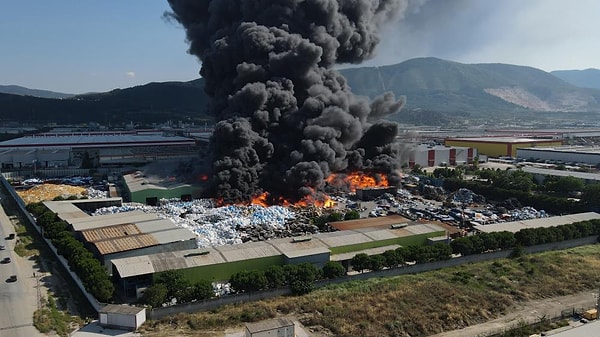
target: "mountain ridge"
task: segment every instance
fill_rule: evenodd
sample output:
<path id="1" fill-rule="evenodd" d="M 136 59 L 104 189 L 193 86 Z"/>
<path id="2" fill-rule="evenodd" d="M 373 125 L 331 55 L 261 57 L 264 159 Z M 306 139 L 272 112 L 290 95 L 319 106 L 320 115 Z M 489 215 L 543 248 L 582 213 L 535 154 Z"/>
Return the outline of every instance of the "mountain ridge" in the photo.
<path id="1" fill-rule="evenodd" d="M 385 66 L 348 68 L 340 70 L 355 94 L 373 99 L 387 90 L 406 97 L 406 105 L 402 113 L 389 118 L 396 120 L 411 116 L 418 119 L 427 114 L 427 119 L 446 123 L 450 120 L 463 117 L 482 118 L 500 118 L 505 115 L 513 116 L 520 112 L 537 115 L 553 112 L 567 115 L 574 112 L 600 113 L 600 89 L 578 87 L 550 73 L 532 67 L 495 63 L 466 64 L 430 57 L 411 59 L 398 64 Z M 79 123 L 83 122 L 116 123 L 135 121 L 150 123 L 174 119 L 187 120 L 210 120 L 207 95 L 203 91 L 204 79 L 200 79 L 184 82 L 155 82 L 128 88 L 111 90 L 107 92 L 76 95 L 70 98 L 54 99 L 0 94 L 0 119 L 22 121 L 54 121 L 58 123 Z"/>

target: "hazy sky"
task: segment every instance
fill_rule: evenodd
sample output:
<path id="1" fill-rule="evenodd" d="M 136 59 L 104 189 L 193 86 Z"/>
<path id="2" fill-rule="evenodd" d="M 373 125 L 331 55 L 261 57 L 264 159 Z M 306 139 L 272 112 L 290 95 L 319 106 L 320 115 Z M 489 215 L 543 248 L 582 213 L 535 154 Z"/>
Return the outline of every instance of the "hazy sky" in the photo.
<path id="1" fill-rule="evenodd" d="M 0 2 L 0 84 L 10 84 L 69 93 L 105 91 L 158 81 L 178 80 L 183 81 L 197 78 L 200 65 L 193 56 L 187 54 L 184 31 L 174 23 L 162 19 L 163 12 L 169 9 L 167 0 L 51 0 L 7 0 Z M 376 57 L 363 65 L 384 65 L 398 63 L 414 57 L 432 56 L 463 63 L 506 63 L 530 66 L 547 71 L 569 69 L 600 68 L 600 0 L 408 0 L 408 6 L 403 14 L 384 29 Z"/>

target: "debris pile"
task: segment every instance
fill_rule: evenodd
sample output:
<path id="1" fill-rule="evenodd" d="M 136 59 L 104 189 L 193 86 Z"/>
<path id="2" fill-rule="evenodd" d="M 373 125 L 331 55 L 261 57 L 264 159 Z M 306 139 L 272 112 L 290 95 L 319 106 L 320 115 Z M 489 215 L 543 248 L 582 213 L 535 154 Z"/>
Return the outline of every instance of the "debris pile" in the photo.
<path id="1" fill-rule="evenodd" d="M 279 206 L 266 207 L 258 205 L 230 205 L 217 208 L 211 200 L 201 199 L 185 202 L 177 200 L 163 200 L 155 207 L 132 203 L 117 207 L 117 206 L 101 208 L 95 211 L 92 215 L 108 214 L 126 212 L 134 210 L 140 210 L 147 213 L 154 213 L 162 218 L 169 219 L 178 226 L 189 229 L 197 235 L 199 247 L 214 246 L 229 244 L 236 244 L 248 241 L 260 241 L 275 238 L 292 236 L 309 232 L 313 233 L 318 229 L 309 223 L 308 219 L 303 216 L 298 216 L 296 212 L 290 208 Z"/>
<path id="2" fill-rule="evenodd" d="M 58 197 L 61 197 L 66 199 L 70 197 L 83 198 L 88 196 L 88 191 L 85 187 L 60 184 L 59 185 L 53 184 L 40 184 L 42 185 L 37 185 L 25 190 L 18 190 L 17 193 L 26 204 L 34 203 L 43 201 L 52 200 Z"/>
<path id="3" fill-rule="evenodd" d="M 473 203 L 482 204 L 486 202 L 484 197 L 475 193 L 468 189 L 464 188 L 460 188 L 450 196 L 450 201 L 461 204 L 471 204 Z"/>

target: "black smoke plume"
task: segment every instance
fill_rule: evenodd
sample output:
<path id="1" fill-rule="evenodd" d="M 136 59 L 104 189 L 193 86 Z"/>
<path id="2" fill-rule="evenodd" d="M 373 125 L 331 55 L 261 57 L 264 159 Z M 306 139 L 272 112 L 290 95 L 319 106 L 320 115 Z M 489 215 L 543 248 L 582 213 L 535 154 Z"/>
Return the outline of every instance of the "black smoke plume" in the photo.
<path id="1" fill-rule="evenodd" d="M 205 80 L 207 93 L 211 99 L 210 108 L 218 121 L 212 140 L 214 193 L 225 202 L 244 202 L 267 190 L 274 199 L 298 200 L 325 189 L 325 178 L 333 172 L 369 171 L 393 174 L 397 166 L 398 147 L 393 143 L 399 128 L 393 123 L 379 120 L 382 116 L 399 111 L 405 102 L 388 93 L 369 102 L 353 95 L 343 76 L 331 67 L 341 63 L 358 63 L 372 56 L 379 39 L 377 33 L 378 27 L 406 5 L 398 0 L 168 0 L 173 12 L 165 13 L 183 25 L 190 45 L 189 51 L 203 62 L 200 73 Z"/>

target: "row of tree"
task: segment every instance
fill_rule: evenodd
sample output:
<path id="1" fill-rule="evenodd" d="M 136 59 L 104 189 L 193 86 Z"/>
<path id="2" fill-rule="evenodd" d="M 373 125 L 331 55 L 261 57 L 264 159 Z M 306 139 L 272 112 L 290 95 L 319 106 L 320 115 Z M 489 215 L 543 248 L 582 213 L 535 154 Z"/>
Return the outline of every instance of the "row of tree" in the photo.
<path id="1" fill-rule="evenodd" d="M 27 205 L 27 210 L 35 216 L 37 224 L 42 227 L 44 237 L 48 238 L 56 248 L 59 254 L 63 256 L 68 262 L 70 267 L 79 277 L 88 292 L 94 296 L 99 302 L 107 302 L 112 298 L 114 291 L 114 286 L 105 268 L 81 242 L 75 238 L 67 223 L 63 221 L 54 213 L 48 209 L 41 203 L 36 203 Z"/>
<path id="2" fill-rule="evenodd" d="M 405 266 L 407 262 L 422 263 L 446 260 L 451 258 L 453 254 L 470 255 L 493 251 L 573 239 L 594 235 L 600 235 L 600 220 L 591 220 L 553 227 L 524 229 L 516 233 L 506 231 L 488 233 L 458 238 L 452 241 L 450 245 L 439 243 L 433 245 L 400 247 L 377 255 L 370 255 L 363 253 L 356 254 L 351 260 L 351 264 L 354 270 L 362 273 L 366 270 L 377 271 L 386 268 L 395 268 Z M 239 292 L 248 292 L 275 288 L 285 286 L 290 286 L 295 294 L 309 293 L 314 287 L 314 282 L 321 279 L 334 279 L 346 275 L 346 268 L 339 262 L 330 261 L 320 270 L 310 263 L 296 265 L 272 266 L 267 271 L 241 271 L 231 276 L 230 283 L 232 288 Z"/>
<path id="3" fill-rule="evenodd" d="M 452 251 L 456 254 L 467 255 L 477 254 L 489 251 L 494 251 L 500 249 L 508 249 L 519 246 L 523 247 L 541 244 L 557 242 L 595 235 L 600 235 L 600 220 L 588 220 L 574 223 L 551 227 L 525 228 L 515 233 L 505 231 L 503 232 L 483 233 L 476 235 L 458 238 L 451 242 Z"/>
<path id="4" fill-rule="evenodd" d="M 158 307 L 165 303 L 170 302 L 176 299 L 177 303 L 187 303 L 211 298 L 214 294 L 213 287 L 211 282 L 203 279 L 198 280 L 193 283 L 186 279 L 180 271 L 176 270 L 170 270 L 160 274 L 154 284 L 146 289 L 142 297 L 142 302 L 153 307 Z"/>

